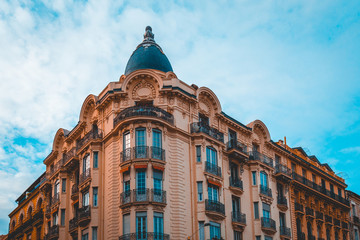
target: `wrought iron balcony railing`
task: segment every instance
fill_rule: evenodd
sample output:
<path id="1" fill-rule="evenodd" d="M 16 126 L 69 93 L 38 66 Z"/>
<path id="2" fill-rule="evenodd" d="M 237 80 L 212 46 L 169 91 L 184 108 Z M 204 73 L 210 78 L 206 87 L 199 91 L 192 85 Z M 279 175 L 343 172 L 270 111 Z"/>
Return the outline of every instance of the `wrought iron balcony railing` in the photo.
<path id="1" fill-rule="evenodd" d="M 306 207 L 305 212 L 306 210 L 306 215 L 310 216 L 314 216 L 314 210 L 312 208 Z"/>
<path id="2" fill-rule="evenodd" d="M 273 219 L 265 217 L 261 217 L 261 225 L 263 228 L 267 228 L 272 229 L 275 231 L 276 231 L 276 223 Z"/>
<path id="3" fill-rule="evenodd" d="M 333 221 L 331 220 L 333 220 L 331 216 L 327 215 L 325 215 L 325 222 L 328 223 L 332 224 Z"/>
<path id="4" fill-rule="evenodd" d="M 334 225 L 340 227 L 340 220 L 335 218 L 333 220 Z"/>
<path id="5" fill-rule="evenodd" d="M 174 123 L 174 119 L 173 115 L 162 109 L 157 107 L 151 106 L 135 106 L 124 109 L 114 118 L 114 127 L 120 122 L 128 118 L 136 116 L 146 116 L 159 118 L 173 125 Z"/>
<path id="6" fill-rule="evenodd" d="M 51 199 L 51 205 L 53 205 L 57 204 L 60 200 L 59 195 L 59 193 L 57 193 L 53 195 Z"/>
<path id="7" fill-rule="evenodd" d="M 200 133 L 200 132 L 204 133 L 217 140 L 224 143 L 224 134 L 219 131 L 216 129 L 206 124 L 199 122 L 193 122 L 195 123 L 191 123 L 190 127 L 191 133 Z"/>
<path id="8" fill-rule="evenodd" d="M 235 149 L 245 154 L 249 154 L 247 152 L 247 146 L 244 144 L 238 141 L 234 140 L 229 140 L 231 141 L 228 141 L 226 145 L 227 149 L 228 150 Z"/>
<path id="9" fill-rule="evenodd" d="M 78 216 L 75 216 L 75 217 L 69 220 L 69 232 L 71 232 L 78 228 Z"/>
<path id="10" fill-rule="evenodd" d="M 316 218 L 317 219 L 323 220 L 324 216 L 323 218 L 323 213 L 319 211 L 317 211 L 315 212 Z"/>
<path id="11" fill-rule="evenodd" d="M 240 223 L 246 225 L 246 214 L 239 212 L 232 212 L 232 222 Z"/>
<path id="12" fill-rule="evenodd" d="M 221 214 L 225 215 L 225 208 L 224 204 L 218 201 L 210 200 L 206 199 L 205 202 L 205 210 L 208 211 L 216 212 Z"/>
<path id="13" fill-rule="evenodd" d="M 260 185 L 260 194 L 267 195 L 265 196 L 272 197 L 272 191 L 268 186 Z"/>
<path id="14" fill-rule="evenodd" d="M 348 229 L 348 225 L 349 226 L 347 222 L 343 222 L 342 220 L 342 228 L 344 229 Z"/>
<path id="15" fill-rule="evenodd" d="M 207 161 L 205 163 L 205 171 L 214 175 L 221 177 L 222 175 L 221 171 L 221 167 L 218 166 Z"/>
<path id="16" fill-rule="evenodd" d="M 81 173 L 80 177 L 79 178 L 79 184 L 81 184 L 91 177 L 91 172 L 90 168 L 89 168 L 84 171 L 86 172 Z"/>
<path id="17" fill-rule="evenodd" d="M 90 131 L 81 139 L 77 142 L 76 147 L 77 152 L 81 147 L 85 145 L 92 140 L 99 139 L 101 139 L 103 134 L 102 135 L 102 131 L 100 129 L 96 129 L 96 128 Z"/>
<path id="18" fill-rule="evenodd" d="M 78 213 L 78 218 L 80 222 L 82 219 L 89 218 L 91 215 L 91 207 L 89 204 L 88 206 L 84 206 L 81 208 L 79 208 Z"/>
<path id="19" fill-rule="evenodd" d="M 59 235 L 59 225 L 55 225 L 51 226 L 44 238 L 45 239 L 49 239 L 54 238 Z"/>
<path id="20" fill-rule="evenodd" d="M 281 226 L 279 227 L 280 233 L 281 236 L 285 236 L 290 238 L 291 236 L 291 229 L 285 226 Z"/>
<path id="21" fill-rule="evenodd" d="M 123 192 L 120 195 L 120 204 L 123 205 L 139 202 L 144 202 L 161 203 L 166 204 L 167 200 L 166 199 L 166 191 L 164 191 L 160 189 L 149 189 L 146 188 L 142 189 L 136 189 Z"/>
<path id="22" fill-rule="evenodd" d="M 243 181 L 238 178 L 235 178 L 230 176 L 229 179 L 230 185 L 231 187 L 235 187 L 241 189 L 243 189 Z"/>
<path id="23" fill-rule="evenodd" d="M 76 184 L 74 184 L 71 189 L 71 195 L 74 195 L 78 193 L 79 192 L 78 185 Z"/>
<path id="24" fill-rule="evenodd" d="M 277 164 L 275 167 L 275 174 L 283 174 L 288 176 L 291 177 L 292 171 L 291 169 L 286 166 L 281 164 Z"/>
<path id="25" fill-rule="evenodd" d="M 170 240 L 170 236 L 171 235 L 162 233 L 146 232 L 139 232 L 135 233 L 132 233 L 126 234 L 119 236 L 119 240 Z"/>
<path id="26" fill-rule="evenodd" d="M 256 151 L 250 151 L 249 154 L 249 160 L 252 160 L 259 161 L 271 167 L 273 167 L 273 159 L 272 159 L 261 153 Z"/>
<path id="27" fill-rule="evenodd" d="M 136 147 L 126 149 L 120 153 L 120 160 L 122 163 L 128 161 L 135 159 L 151 158 L 154 159 L 160 160 L 165 162 L 165 150 L 161 148 L 152 146 L 151 147 L 147 146 L 134 146 Z"/>
<path id="28" fill-rule="evenodd" d="M 62 165 L 66 165 L 69 161 L 71 159 L 76 156 L 76 147 L 73 147 L 73 148 L 69 150 L 66 154 L 64 154 L 62 161 Z"/>
<path id="29" fill-rule="evenodd" d="M 285 196 L 278 195 L 277 198 L 277 204 L 287 206 L 287 200 Z"/>
<path id="30" fill-rule="evenodd" d="M 297 202 L 295 202 L 295 211 L 304 212 L 304 210 L 303 205 Z"/>

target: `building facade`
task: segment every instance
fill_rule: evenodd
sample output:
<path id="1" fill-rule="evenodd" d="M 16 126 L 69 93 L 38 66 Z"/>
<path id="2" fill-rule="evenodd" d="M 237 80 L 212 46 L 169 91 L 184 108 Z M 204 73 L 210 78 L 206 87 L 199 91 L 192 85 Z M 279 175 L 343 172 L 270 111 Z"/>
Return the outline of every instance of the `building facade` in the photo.
<path id="1" fill-rule="evenodd" d="M 273 142 L 265 124 L 259 120 L 244 125 L 223 112 L 218 98 L 210 89 L 187 84 L 178 79 L 162 49 L 155 41 L 151 28 L 147 26 L 143 42 L 139 44 L 129 59 L 125 72 L 118 81 L 109 83 L 99 95 L 89 95 L 82 105 L 79 122 L 71 131 L 59 129 L 54 138 L 52 151 L 44 161 L 46 172 L 39 180 L 38 193 L 41 197 L 44 214 L 41 228 L 44 233 L 44 239 L 191 239 L 203 240 L 208 239 L 306 239 L 325 239 L 328 230 L 330 239 L 348 239 L 344 224 L 348 221 L 349 202 L 345 199 L 345 181 L 335 175 L 329 167 L 320 163 L 314 156 L 308 156 L 299 148 L 291 148 L 282 142 Z M 15 210 L 10 216 L 10 224 L 18 218 Z M 318 212 L 327 214 L 320 219 Z M 33 236 L 42 240 L 42 234 Z M 334 220 L 329 224 L 327 216 Z M 340 227 L 337 223 L 334 219 L 341 221 Z M 9 236 L 15 228 L 10 228 Z"/>
<path id="2" fill-rule="evenodd" d="M 360 196 L 357 194 L 351 191 L 347 191 L 348 198 L 350 202 L 350 207 L 351 207 L 349 215 L 350 239 L 353 240 L 359 240 L 360 238 L 360 219 L 359 221 L 360 215 Z"/>

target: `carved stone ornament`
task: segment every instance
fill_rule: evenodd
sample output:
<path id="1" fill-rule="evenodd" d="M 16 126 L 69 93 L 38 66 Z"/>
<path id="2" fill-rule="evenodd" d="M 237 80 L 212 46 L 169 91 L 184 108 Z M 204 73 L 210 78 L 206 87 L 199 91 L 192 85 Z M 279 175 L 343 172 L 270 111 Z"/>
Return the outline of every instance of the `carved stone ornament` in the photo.
<path id="1" fill-rule="evenodd" d="M 202 99 L 201 101 L 200 99 L 199 106 L 199 112 L 200 112 L 206 115 L 210 115 L 210 108 L 211 110 L 210 104 L 206 101 Z"/>
<path id="2" fill-rule="evenodd" d="M 154 99 L 156 96 L 156 92 L 155 88 L 150 82 L 145 80 L 146 79 L 142 79 L 133 89 L 132 94 L 132 98 L 135 99 Z"/>

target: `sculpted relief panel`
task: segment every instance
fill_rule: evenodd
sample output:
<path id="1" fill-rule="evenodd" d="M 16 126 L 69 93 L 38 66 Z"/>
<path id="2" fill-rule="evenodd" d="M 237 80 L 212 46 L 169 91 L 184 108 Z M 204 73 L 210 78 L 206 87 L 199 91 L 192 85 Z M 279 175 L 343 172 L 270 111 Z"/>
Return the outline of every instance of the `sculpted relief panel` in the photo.
<path id="1" fill-rule="evenodd" d="M 156 90 L 152 83 L 149 82 L 144 79 L 143 79 L 136 85 L 135 85 L 132 91 L 132 99 L 136 100 L 136 99 L 140 100 L 153 99 L 156 97 Z"/>

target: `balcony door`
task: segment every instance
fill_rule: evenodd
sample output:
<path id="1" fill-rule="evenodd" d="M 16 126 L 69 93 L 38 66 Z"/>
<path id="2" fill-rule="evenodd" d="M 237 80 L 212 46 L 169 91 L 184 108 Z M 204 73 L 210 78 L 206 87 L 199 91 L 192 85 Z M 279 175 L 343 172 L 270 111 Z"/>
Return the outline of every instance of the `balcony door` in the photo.
<path id="1" fill-rule="evenodd" d="M 137 212 L 136 215 L 136 239 L 139 240 L 146 240 L 147 238 L 147 213 L 145 212 Z"/>
<path id="2" fill-rule="evenodd" d="M 231 144 L 227 147 L 234 148 L 236 146 L 237 140 L 237 136 L 236 132 L 229 129 L 229 144 Z"/>
<path id="3" fill-rule="evenodd" d="M 161 131 L 157 129 L 153 129 L 152 134 L 153 138 L 152 140 L 153 144 L 152 151 L 152 158 L 158 159 L 162 160 L 163 159 L 162 152 L 162 133 Z"/>
<path id="4" fill-rule="evenodd" d="M 286 221 L 285 214 L 281 212 L 279 214 L 279 221 L 280 227 L 286 227 Z"/>
<path id="5" fill-rule="evenodd" d="M 130 143 L 130 132 L 128 131 L 123 134 L 123 161 L 125 161 L 130 160 L 131 156 Z"/>
<path id="6" fill-rule="evenodd" d="M 135 138 L 136 151 L 135 149 L 136 158 L 146 158 L 146 133 L 145 128 L 140 128 L 136 129 L 136 140 Z"/>
<path id="7" fill-rule="evenodd" d="M 136 201 L 146 201 L 146 169 L 141 169 L 136 172 Z"/>
<path id="8" fill-rule="evenodd" d="M 238 180 L 239 178 L 238 170 L 238 166 L 236 164 L 232 163 L 231 162 L 230 170 L 231 178 L 234 182 L 234 180 Z"/>
<path id="9" fill-rule="evenodd" d="M 209 124 L 209 118 L 203 114 L 199 113 L 199 119 L 200 125 L 204 125 L 208 126 Z"/>
<path id="10" fill-rule="evenodd" d="M 232 196 L 232 210 L 234 215 L 237 216 L 238 216 L 241 211 L 240 198 L 235 196 Z"/>
<path id="11" fill-rule="evenodd" d="M 163 198 L 163 194 L 162 190 L 163 186 L 162 187 L 163 176 L 163 172 L 159 170 L 154 170 L 153 173 L 153 179 L 154 187 L 153 200 L 156 202 L 162 202 Z"/>
<path id="12" fill-rule="evenodd" d="M 86 173 L 89 168 L 90 170 L 90 155 L 87 155 L 87 156 L 83 158 L 83 173 Z"/>
<path id="13" fill-rule="evenodd" d="M 210 147 L 208 147 L 206 148 L 207 162 L 211 165 L 217 166 L 218 165 L 217 160 L 217 152 L 214 148 Z"/>
<path id="14" fill-rule="evenodd" d="M 260 182 L 262 186 L 264 189 L 268 189 L 268 175 L 263 171 L 261 171 L 260 174 Z"/>
<path id="15" fill-rule="evenodd" d="M 157 240 L 161 240 L 165 239 L 163 237 L 163 213 L 154 212 L 154 239 Z"/>
<path id="16" fill-rule="evenodd" d="M 216 186 L 212 184 L 208 183 L 208 198 L 211 202 L 212 201 L 218 202 L 219 200 L 219 188 Z"/>
<path id="17" fill-rule="evenodd" d="M 221 238 L 221 225 L 218 223 L 214 222 L 210 222 L 210 239 L 216 238 L 219 239 Z"/>

